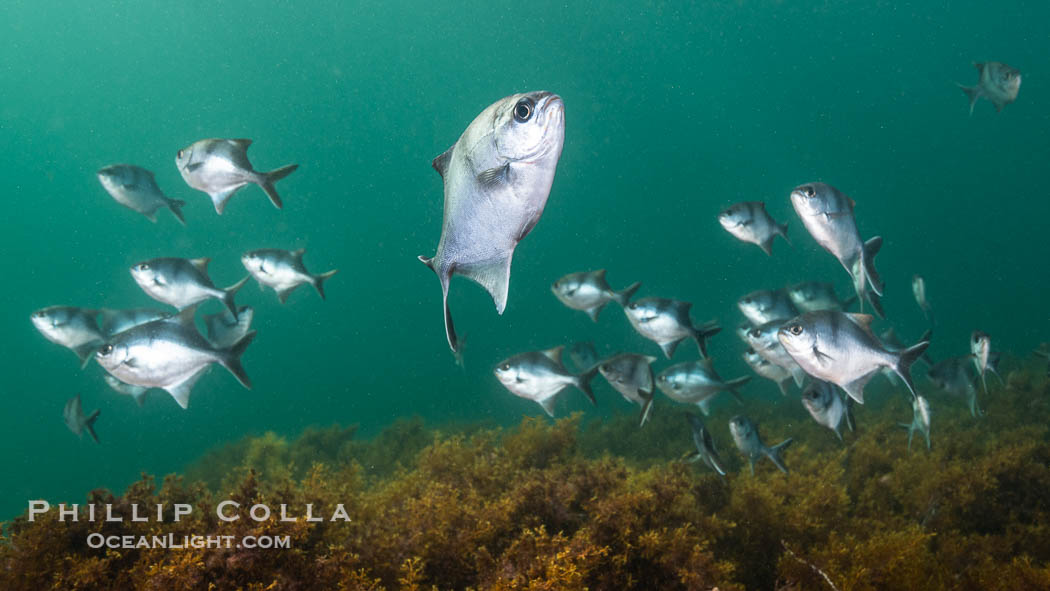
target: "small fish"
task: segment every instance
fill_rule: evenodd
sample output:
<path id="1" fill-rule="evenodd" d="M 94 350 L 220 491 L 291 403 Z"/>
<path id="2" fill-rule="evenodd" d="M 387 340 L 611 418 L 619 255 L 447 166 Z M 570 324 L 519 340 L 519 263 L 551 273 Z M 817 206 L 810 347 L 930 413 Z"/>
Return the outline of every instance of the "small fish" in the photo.
<path id="1" fill-rule="evenodd" d="M 842 442 L 842 425 L 845 421 L 850 431 L 854 430 L 854 418 L 849 407 L 835 391 L 833 385 L 820 380 L 811 380 L 802 391 L 802 404 L 817 423 L 834 431 Z"/>
<path id="2" fill-rule="evenodd" d="M 720 332 L 721 328 L 713 321 L 698 327 L 694 327 L 689 315 L 691 303 L 662 298 L 650 297 L 631 302 L 623 310 L 635 330 L 644 337 L 655 342 L 661 347 L 667 358 L 671 358 L 680 342 L 687 338 L 693 338 L 697 344 L 701 357 L 706 358 L 706 339 Z"/>
<path id="3" fill-rule="evenodd" d="M 983 97 L 992 102 L 998 113 L 1006 105 L 1015 101 L 1018 95 L 1022 77 L 1017 69 L 999 62 L 990 61 L 983 63 L 974 62 L 974 66 L 979 72 L 979 79 L 976 86 L 970 87 L 959 84 L 958 85 L 968 97 L 971 117 L 978 98 Z"/>
<path id="4" fill-rule="evenodd" d="M 986 380 L 986 376 L 989 366 L 989 356 L 991 352 L 991 345 L 989 335 L 979 330 L 974 330 L 971 336 L 970 343 L 971 352 L 974 364 L 981 379 L 984 391 L 988 392 Z"/>
<path id="5" fill-rule="evenodd" d="M 220 300 L 235 317 L 238 311 L 233 297 L 247 281 L 248 277 L 225 289 L 216 288 L 208 276 L 207 269 L 210 258 L 187 259 L 177 258 L 157 258 L 139 263 L 131 267 L 130 272 L 137 283 L 150 297 L 182 310 L 211 298 Z"/>
<path id="6" fill-rule="evenodd" d="M 602 269 L 597 271 L 572 273 L 565 276 L 554 282 L 551 288 L 553 293 L 563 304 L 572 309 L 586 312 L 595 323 L 600 313 L 606 304 L 611 301 L 618 303 L 621 307 L 626 306 L 632 296 L 641 286 L 641 282 L 636 282 L 620 292 L 613 291 L 605 279 L 606 270 Z"/>
<path id="7" fill-rule="evenodd" d="M 797 309 L 803 313 L 829 309 L 836 310 L 845 310 L 857 301 L 856 295 L 844 300 L 839 299 L 832 284 L 828 283 L 811 281 L 798 283 L 787 288 L 788 295 Z"/>
<path id="8" fill-rule="evenodd" d="M 736 203 L 719 213 L 719 222 L 725 230 L 741 241 L 758 245 L 767 255 L 771 255 L 772 243 L 777 235 L 781 236 L 790 245 L 787 233 L 787 223 L 779 224 L 767 213 L 764 202 L 752 201 Z"/>
<path id="9" fill-rule="evenodd" d="M 50 341 L 72 350 L 80 360 L 81 368 L 85 367 L 94 351 L 105 342 L 105 338 L 97 324 L 98 311 L 89 309 L 65 306 L 52 306 L 35 311 L 31 316 L 31 321 L 37 330 Z"/>
<path id="10" fill-rule="evenodd" d="M 913 409 L 913 419 L 911 423 L 898 423 L 903 427 L 908 429 L 908 444 L 907 448 L 909 452 L 913 436 L 916 431 L 920 432 L 924 437 L 926 441 L 928 450 L 931 449 L 930 434 L 930 428 L 931 420 L 929 404 L 927 400 L 921 395 L 916 395 L 912 403 Z"/>
<path id="11" fill-rule="evenodd" d="M 747 376 L 725 381 L 717 374 L 710 359 L 675 364 L 661 372 L 656 376 L 656 385 L 668 397 L 678 402 L 686 404 L 698 404 L 705 417 L 708 413 L 708 405 L 717 394 L 724 391 L 729 393 L 741 402 L 737 388 L 750 381 L 752 377 Z"/>
<path id="12" fill-rule="evenodd" d="M 972 360 L 970 356 L 947 358 L 931 367 L 926 374 L 928 380 L 941 390 L 966 401 L 972 416 L 976 418 L 983 416 L 978 400 L 978 393 Z"/>
<path id="13" fill-rule="evenodd" d="M 888 351 L 871 331 L 872 315 L 853 314 L 830 310 L 804 314 L 786 323 L 778 332 L 778 337 L 788 354 L 811 376 L 837 385 L 859 403 L 863 404 L 863 388 L 882 367 L 889 367 L 900 376 L 914 397 L 916 393 L 910 374 L 911 365 L 920 357 L 929 345 L 929 341 L 922 341 L 904 351 L 894 352 Z"/>
<path id="14" fill-rule="evenodd" d="M 445 199 L 441 237 L 434 257 L 417 257 L 438 276 L 441 287 L 447 341 L 453 351 L 459 347 L 447 299 L 452 275 L 461 275 L 481 285 L 491 295 L 498 313 L 503 315 L 508 295 L 511 263 L 515 248 L 538 223 L 547 202 L 564 141 L 564 103 L 558 95 L 543 91 L 508 96 L 490 105 L 473 120 L 453 146 L 433 160 L 432 166 L 443 178 Z"/>
<path id="15" fill-rule="evenodd" d="M 912 277 L 912 289 L 914 297 L 918 305 L 923 312 L 928 322 L 933 325 L 933 315 L 932 308 L 927 299 L 926 286 L 924 278 L 917 274 Z"/>
<path id="16" fill-rule="evenodd" d="M 112 198 L 122 205 L 145 216 L 152 222 L 156 222 L 156 211 L 162 207 L 168 207 L 178 220 L 185 225 L 182 209 L 186 202 L 167 197 L 159 188 L 151 171 L 137 166 L 125 164 L 114 164 L 101 169 L 96 173 L 99 181 Z"/>
<path id="17" fill-rule="evenodd" d="M 248 184 L 256 184 L 265 192 L 276 208 L 282 208 L 282 202 L 274 186 L 276 182 L 288 176 L 298 168 L 297 164 L 287 165 L 271 172 L 258 172 L 254 170 L 246 153 L 253 140 L 247 139 L 204 139 L 193 143 L 177 153 L 175 162 L 183 178 L 188 185 L 209 195 L 218 214 L 222 214 L 233 194 Z"/>
<path id="18" fill-rule="evenodd" d="M 700 417 L 692 413 L 685 413 L 691 428 L 693 440 L 697 450 L 688 456 L 686 461 L 693 462 L 701 460 L 724 479 L 726 471 L 715 446 L 710 431 L 706 427 Z"/>
<path id="19" fill-rule="evenodd" d="M 258 282 L 261 288 L 267 286 L 275 289 L 280 303 L 285 303 L 291 292 L 301 285 L 311 284 L 324 301 L 325 297 L 323 286 L 324 281 L 336 274 L 336 269 L 317 275 L 309 274 L 302 261 L 305 249 L 290 251 L 275 249 L 260 249 L 245 253 L 241 258 L 242 264 Z"/>
<path id="20" fill-rule="evenodd" d="M 747 416 L 739 415 L 732 418 L 729 424 L 731 433 L 735 443 L 739 450 L 748 457 L 751 474 L 754 475 L 754 462 L 765 454 L 782 472 L 789 473 L 781 454 L 794 442 L 791 437 L 770 448 L 763 443 L 755 425 Z"/>
<path id="21" fill-rule="evenodd" d="M 98 349 L 96 359 L 105 370 L 124 383 L 138 386 L 161 388 L 169 392 L 182 408 L 187 408 L 192 387 L 212 363 L 218 363 L 231 372 L 243 386 L 250 389 L 251 382 L 242 365 L 240 358 L 257 333 L 252 330 L 230 348 L 216 349 L 197 331 L 194 321 L 195 307 L 190 306 L 171 318 L 157 320 L 129 329 L 116 335 Z"/>
<path id="22" fill-rule="evenodd" d="M 149 388 L 141 386 L 137 386 L 125 383 L 107 373 L 102 378 L 111 389 L 120 394 L 132 397 L 140 407 L 144 404 L 145 398 Z"/>
<path id="23" fill-rule="evenodd" d="M 882 237 L 875 237 L 865 242 L 861 241 L 854 216 L 855 202 L 835 188 L 824 183 L 817 182 L 797 186 L 792 192 L 790 198 L 794 208 L 804 226 L 819 244 L 837 259 L 851 276 L 863 312 L 863 299 L 868 299 L 879 316 L 884 316 L 881 304 L 883 285 L 874 265 L 874 259 L 882 244 Z"/>
<path id="24" fill-rule="evenodd" d="M 629 402 L 638 404 L 641 408 L 640 421 L 639 426 L 643 426 L 647 420 L 651 411 L 653 398 L 653 375 L 650 365 L 658 358 L 645 355 L 629 353 L 615 355 L 598 363 L 598 370 L 611 386 L 616 390 Z"/>
<path id="25" fill-rule="evenodd" d="M 789 373 L 798 387 L 802 388 L 806 374 L 802 368 L 788 353 L 778 338 L 778 332 L 785 321 L 776 320 L 751 329 L 747 335 L 750 348 L 764 359 L 776 366 L 781 367 Z M 782 386 L 782 392 L 786 392 Z"/>
<path id="26" fill-rule="evenodd" d="M 239 309 L 236 317 L 232 316 L 227 310 L 213 314 L 203 315 L 207 338 L 214 348 L 219 349 L 229 348 L 242 339 L 250 330 L 255 310 L 249 306 L 244 306 Z"/>
<path id="27" fill-rule="evenodd" d="M 129 328 L 155 320 L 170 317 L 171 313 L 147 308 L 137 308 L 133 309 L 100 309 L 101 325 L 101 332 L 108 338 Z"/>
<path id="28" fill-rule="evenodd" d="M 790 383 L 793 377 L 790 371 L 782 367 L 771 362 L 754 351 L 754 349 L 749 348 L 743 355 L 744 360 L 751 368 L 754 372 L 760 376 L 775 382 L 778 386 L 782 395 L 787 396 Z"/>
<path id="29" fill-rule="evenodd" d="M 786 320 L 798 316 L 798 311 L 793 304 L 786 290 L 781 289 L 777 290 L 760 290 L 752 292 L 740 298 L 737 303 L 739 309 L 755 327 L 775 320 Z"/>
<path id="30" fill-rule="evenodd" d="M 100 410 L 94 410 L 90 415 L 85 416 L 82 408 L 80 396 L 78 393 L 76 396 L 68 400 L 64 406 L 63 415 L 64 421 L 67 427 L 75 434 L 79 437 L 81 436 L 85 429 L 97 444 L 99 440 L 94 429 L 94 425 L 100 413 Z"/>
<path id="31" fill-rule="evenodd" d="M 579 374 L 570 373 L 563 364 L 561 358 L 564 347 L 560 346 L 548 350 L 524 353 L 513 356 L 500 363 L 494 370 L 495 376 L 509 391 L 518 396 L 539 403 L 549 416 L 554 417 L 555 396 L 568 386 L 574 386 L 583 392 L 593 404 L 597 404 L 590 386 L 590 381 L 598 371 L 598 367 L 593 367 Z"/>
<path id="32" fill-rule="evenodd" d="M 594 345 L 592 342 L 577 342 L 572 345 L 569 352 L 570 358 L 578 371 L 583 371 L 596 365 L 599 361 L 599 357 Z"/>

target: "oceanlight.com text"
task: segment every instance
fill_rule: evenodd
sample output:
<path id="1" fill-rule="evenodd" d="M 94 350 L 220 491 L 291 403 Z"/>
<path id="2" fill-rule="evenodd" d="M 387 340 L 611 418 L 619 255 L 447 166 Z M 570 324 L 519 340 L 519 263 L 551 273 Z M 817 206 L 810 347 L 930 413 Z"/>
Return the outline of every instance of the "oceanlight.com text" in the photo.
<path id="1" fill-rule="evenodd" d="M 105 535 L 98 533 L 91 533 L 86 540 L 88 546 L 94 549 L 105 547 L 111 549 L 209 549 L 232 548 L 255 549 L 286 549 L 291 547 L 290 536 L 246 536 L 242 537 L 229 535 L 183 535 L 177 536 L 173 534 L 159 535 Z"/>

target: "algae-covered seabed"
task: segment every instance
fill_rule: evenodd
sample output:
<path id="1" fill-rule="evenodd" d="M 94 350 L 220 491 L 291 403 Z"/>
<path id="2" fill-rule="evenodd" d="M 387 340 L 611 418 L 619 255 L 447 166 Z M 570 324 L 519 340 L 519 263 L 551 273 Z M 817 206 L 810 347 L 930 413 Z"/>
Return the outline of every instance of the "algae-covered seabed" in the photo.
<path id="1" fill-rule="evenodd" d="M 640 431 L 616 414 L 629 408 L 601 384 L 598 410 L 568 393 L 557 410 L 605 420 L 576 444 L 585 459 L 607 452 L 641 473 L 576 459 L 561 440 L 534 452 L 545 432 L 534 424 L 518 449 L 441 441 L 450 469 L 376 474 L 361 457 L 363 483 L 337 471 L 354 457 L 333 441 L 299 449 L 332 461 L 319 496 L 362 499 L 357 524 L 382 523 L 365 532 L 336 528 L 310 534 L 320 545 L 284 556 L 320 578 L 324 548 L 332 547 L 334 573 L 363 572 L 393 589 L 401 578 L 460 588 L 473 572 L 535 573 L 560 555 L 588 581 L 632 571 L 640 589 L 659 572 L 685 586 L 737 581 L 767 588 L 781 575 L 818 587 L 810 562 L 847 588 L 854 568 L 916 568 L 923 573 L 1024 572 L 1041 567 L 1042 473 L 1046 466 L 1045 385 L 1028 353 L 1048 337 L 1044 168 L 1047 160 L 1047 3 L 813 3 L 723 2 L 684 7 L 668 4 L 455 3 L 250 3 L 133 5 L 11 1 L 0 7 L 2 175 L 6 199 L 0 243 L 7 298 L 3 313 L 5 400 L 0 426 L 7 461 L 0 465 L 0 516 L 24 513 L 28 499 L 76 502 L 97 486 L 123 492 L 141 474 L 187 473 L 209 449 L 269 431 L 294 442 L 308 425 L 358 424 L 357 440 L 367 441 L 400 418 L 420 415 L 427 428 L 416 447 L 375 452 L 374 466 L 421 465 L 412 452 L 461 423 L 512 426 L 541 409 L 504 391 L 490 375 L 494 363 L 514 353 L 592 339 L 604 350 L 655 351 L 611 308 L 597 324 L 556 302 L 549 283 L 566 272 L 605 267 L 615 288 L 643 280 L 641 294 L 694 301 L 694 320 L 718 318 L 727 329 L 710 346 L 722 376 L 743 375 L 733 302 L 744 292 L 809 279 L 835 281 L 841 295 L 851 288 L 843 270 L 804 233 L 786 199 L 791 186 L 820 178 L 855 198 L 861 234 L 885 237 L 878 265 L 887 285 L 886 309 L 899 333 L 914 340 L 926 325 L 907 288 L 913 273 L 925 275 L 938 321 L 932 352 L 937 359 L 964 353 L 970 330 L 988 331 L 1018 387 L 985 396 L 989 417 L 975 422 L 918 378 L 934 407 L 934 451 L 905 453 L 899 422 L 911 417 L 899 394 L 884 392 L 858 412 L 860 439 L 845 449 L 804 415 L 795 398 L 775 406 L 776 388 L 758 379 L 746 388 L 744 411 L 759 420 L 766 438 L 796 437 L 787 478 L 761 465 L 754 480 L 734 471 L 726 488 L 701 471 L 668 462 L 690 448 L 685 422 L 667 399 L 658 399 L 655 423 Z M 72 354 L 43 340 L 27 319 L 32 310 L 51 304 L 120 307 L 152 305 L 126 272 L 131 263 L 157 256 L 211 257 L 214 281 L 226 286 L 243 276 L 238 254 L 259 247 L 308 248 L 307 265 L 319 271 L 339 267 L 325 302 L 304 290 L 281 307 L 273 294 L 246 288 L 239 300 L 256 308 L 259 336 L 244 359 L 256 387 L 246 392 L 220 369 L 202 378 L 186 412 L 158 392 L 141 408 L 102 385 L 98 366 L 79 371 Z M 484 292 L 460 279 L 452 287 L 458 329 L 467 337 L 465 371 L 455 366 L 443 338 L 438 283 L 414 258 L 434 251 L 441 219 L 441 181 L 429 166 L 482 108 L 502 96 L 528 88 L 558 91 L 567 109 L 566 145 L 545 216 L 517 251 L 507 312 L 498 318 Z M 279 185 L 286 205 L 278 212 L 254 186 L 237 195 L 220 218 L 204 195 L 186 188 L 173 164 L 175 151 L 204 137 L 251 137 L 251 161 L 263 170 L 298 161 L 302 168 Z M 422 526 L 396 520 L 398 502 L 430 503 L 429 485 L 460 489 L 454 468 L 468 459 L 461 479 L 485 478 L 478 504 L 490 503 L 491 528 L 433 528 L 488 540 L 402 538 Z M 98 167 L 128 161 L 153 169 L 167 194 L 188 201 L 186 229 L 162 211 L 155 225 L 111 202 L 93 176 Z M 64 545 L 36 566 L 89 580 L 85 570 L 161 575 L 164 558 L 194 564 L 195 555 L 92 554 L 77 545 L 84 536 L 38 526 L 41 541 L 70 544 L 76 560 L 63 561 Z M 720 208 L 742 199 L 764 199 L 775 218 L 789 222 L 793 246 L 777 243 L 773 258 L 724 234 L 714 217 Z M 971 61 L 1004 60 L 1025 75 L 1019 99 L 999 113 L 982 101 L 971 118 L 956 84 L 976 81 Z M 73 437 L 61 423 L 62 403 L 79 391 L 87 410 L 101 408 L 98 445 Z M 465 552 L 484 547 L 490 558 L 465 557 L 444 575 L 430 553 L 450 545 Z M 724 422 L 740 410 L 727 403 L 709 421 L 726 456 L 733 456 Z M 26 539 L 2 551 L 27 569 L 37 547 Z M 272 465 L 258 474 L 263 491 L 280 484 Z M 831 497 L 812 508 L 799 500 L 811 489 Z M 210 553 L 199 558 L 209 569 L 225 565 Z M 655 565 L 640 570 L 626 547 Z M 855 574 L 862 584 L 881 585 L 876 575 Z M 584 508 L 591 498 L 621 506 Z M 1007 576 L 978 584 L 1007 585 Z"/>

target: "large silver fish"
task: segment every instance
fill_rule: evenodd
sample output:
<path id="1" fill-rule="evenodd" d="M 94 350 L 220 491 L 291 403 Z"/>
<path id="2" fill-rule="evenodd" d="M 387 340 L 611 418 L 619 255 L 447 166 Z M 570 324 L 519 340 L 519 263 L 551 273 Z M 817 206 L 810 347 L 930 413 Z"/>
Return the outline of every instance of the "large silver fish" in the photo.
<path id="1" fill-rule="evenodd" d="M 931 447 L 930 435 L 931 417 L 929 403 L 922 395 L 916 395 L 912 403 L 913 409 L 913 419 L 911 423 L 901 423 L 899 425 L 908 429 L 908 444 L 907 448 L 909 452 L 914 432 L 920 432 L 925 438 L 928 451 Z"/>
<path id="2" fill-rule="evenodd" d="M 589 382 L 599 370 L 596 366 L 579 374 L 574 374 L 568 371 L 563 364 L 561 358 L 564 347 L 560 346 L 549 350 L 518 354 L 503 361 L 494 370 L 494 374 L 501 384 L 515 395 L 539 403 L 549 416 L 553 417 L 555 398 L 566 387 L 573 386 L 582 391 L 592 403 L 596 404 Z"/>
<path id="3" fill-rule="evenodd" d="M 797 315 L 798 311 L 793 304 L 786 290 L 780 289 L 776 290 L 760 290 L 752 292 L 740 298 L 737 303 L 739 309 L 754 326 L 759 326 L 775 320 L 787 320 Z"/>
<path id="4" fill-rule="evenodd" d="M 656 385 L 668 397 L 678 402 L 686 404 L 697 404 L 705 416 L 709 414 L 708 407 L 713 398 L 721 392 L 728 392 L 740 401 L 740 397 L 737 388 L 750 381 L 752 376 L 745 376 L 726 381 L 721 378 L 715 370 L 710 359 L 697 360 L 674 365 L 663 370 L 656 376 Z"/>
<path id="5" fill-rule="evenodd" d="M 305 268 L 302 259 L 306 249 L 290 251 L 278 249 L 260 249 L 245 253 L 241 258 L 242 264 L 261 286 L 267 286 L 275 289 L 280 303 L 285 303 L 289 295 L 300 285 L 307 284 L 312 285 L 322 299 L 325 300 L 324 282 L 337 273 L 336 269 L 316 275 L 312 274 Z"/>
<path id="6" fill-rule="evenodd" d="M 71 431 L 79 437 L 86 430 L 95 442 L 97 444 L 99 440 L 94 429 L 94 425 L 101 411 L 97 409 L 86 417 L 83 411 L 80 396 L 78 393 L 76 396 L 68 400 L 65 405 L 63 411 L 63 418 L 66 425 Z"/>
<path id="7" fill-rule="evenodd" d="M 108 338 L 129 328 L 155 320 L 170 317 L 170 313 L 147 308 L 137 308 L 133 309 L 100 309 L 101 332 Z"/>
<path id="8" fill-rule="evenodd" d="M 844 402 L 831 384 L 820 380 L 811 380 L 802 391 L 802 404 L 817 423 L 833 431 L 842 442 L 842 427 L 844 422 L 850 430 L 854 431 L 854 420 L 849 405 L 852 399 L 847 398 L 848 402 Z"/>
<path id="9" fill-rule="evenodd" d="M 204 139 L 193 143 L 177 153 L 175 162 L 183 178 L 188 185 L 209 195 L 218 214 L 222 214 L 233 194 L 248 184 L 256 184 L 265 192 L 275 207 L 282 208 L 282 202 L 275 188 L 274 184 L 299 168 L 297 164 L 288 165 L 270 172 L 256 172 L 248 159 L 246 152 L 253 140 L 247 139 Z"/>
<path id="10" fill-rule="evenodd" d="M 182 209 L 186 202 L 167 197 L 159 188 L 151 171 L 137 166 L 125 164 L 114 164 L 101 169 L 96 173 L 99 181 L 112 198 L 122 205 L 145 216 L 152 222 L 156 222 L 156 211 L 163 207 L 169 208 L 178 220 L 185 225 Z"/>
<path id="11" fill-rule="evenodd" d="M 632 302 L 624 308 L 625 315 L 636 331 L 644 337 L 657 343 L 668 358 L 672 357 L 678 345 L 686 338 L 693 338 L 697 344 L 701 357 L 706 357 L 706 340 L 722 330 L 714 320 L 698 327 L 694 327 L 689 314 L 692 303 L 663 298 L 649 297 Z"/>
<path id="12" fill-rule="evenodd" d="M 748 343 L 753 351 L 769 362 L 787 371 L 791 376 L 798 387 L 802 388 L 806 374 L 802 368 L 785 350 L 778 337 L 778 332 L 785 321 L 775 320 L 751 329 L 747 334 Z M 781 392 L 787 394 L 782 385 Z"/>
<path id="13" fill-rule="evenodd" d="M 52 306 L 35 311 L 30 317 L 35 328 L 50 341 L 72 350 L 80 360 L 82 368 L 86 366 L 91 356 L 97 348 L 103 344 L 105 339 L 97 324 L 98 311 L 89 309 L 65 306 Z"/>
<path id="14" fill-rule="evenodd" d="M 863 403 L 863 387 L 884 367 L 891 368 L 904 382 L 914 398 L 916 392 L 910 373 L 911 365 L 923 355 L 930 341 L 922 341 L 902 351 L 897 352 L 889 351 L 871 331 L 872 316 L 863 314 L 850 314 L 832 310 L 805 313 L 789 321 L 778 331 L 778 338 L 789 355 L 811 376 L 837 385 L 859 403 Z"/>
<path id="15" fill-rule="evenodd" d="M 507 301 L 512 257 L 517 244 L 526 237 L 540 219 L 550 192 L 564 140 L 564 104 L 558 95 L 543 91 L 508 96 L 490 105 L 475 118 L 452 147 L 434 159 L 432 165 L 443 178 L 445 196 L 442 231 L 436 254 L 430 258 L 419 256 L 420 260 L 435 272 L 441 284 L 446 334 L 450 347 L 456 351 L 458 345 L 448 301 L 449 284 L 453 275 L 462 275 L 480 284 L 492 296 L 497 312 L 502 315 Z"/>
<path id="16" fill-rule="evenodd" d="M 697 451 L 692 453 L 685 460 L 689 462 L 702 461 L 724 479 L 726 471 L 715 446 L 710 432 L 706 427 L 700 417 L 692 413 L 685 413 L 691 428 L 693 440 Z"/>
<path id="17" fill-rule="evenodd" d="M 729 423 L 731 434 L 737 447 L 749 459 L 750 472 L 754 476 L 754 462 L 763 455 L 767 457 L 784 473 L 788 473 L 788 469 L 784 463 L 782 453 L 794 442 L 791 437 L 772 447 L 765 446 L 758 432 L 757 427 L 747 416 L 739 415 L 732 418 Z"/>
<path id="18" fill-rule="evenodd" d="M 807 230 L 821 246 L 835 257 L 851 276 L 863 312 L 863 300 L 867 297 L 878 315 L 884 316 L 881 304 L 883 285 L 874 265 L 874 258 L 883 244 L 881 237 L 873 237 L 865 243 L 861 241 L 854 217 L 854 201 L 835 188 L 820 181 L 799 186 L 792 191 L 790 198 L 794 208 Z"/>
<path id="19" fill-rule="evenodd" d="M 606 304 L 612 300 L 622 306 L 626 306 L 632 296 L 641 286 L 641 282 L 636 282 L 619 292 L 612 290 L 605 279 L 606 270 L 602 269 L 596 271 L 571 273 L 554 282 L 551 288 L 555 296 L 565 305 L 570 308 L 586 312 L 593 321 L 597 321 L 600 313 Z"/>
<path id="20" fill-rule="evenodd" d="M 750 201 L 735 204 L 724 210 L 719 215 L 719 222 L 725 230 L 741 241 L 758 245 L 767 255 L 771 255 L 772 244 L 776 236 L 780 235 L 789 244 L 787 232 L 787 223 L 779 224 L 767 213 L 764 202 Z"/>
<path id="21" fill-rule="evenodd" d="M 809 312 L 830 309 L 845 310 L 856 301 L 856 295 L 844 300 L 839 299 L 832 284 L 823 282 L 808 281 L 792 285 L 787 288 L 787 292 L 792 302 L 800 312 Z"/>
<path id="22" fill-rule="evenodd" d="M 205 324 L 208 341 L 217 349 L 229 348 L 239 341 L 250 331 L 255 309 L 248 306 L 243 306 L 239 309 L 236 318 L 227 311 L 204 315 L 202 318 Z"/>
<path id="23" fill-rule="evenodd" d="M 652 407 L 654 383 L 651 365 L 658 358 L 645 355 L 629 353 L 622 353 L 601 361 L 598 365 L 598 370 L 613 388 L 622 394 L 625 400 L 638 404 L 641 408 L 639 425 L 643 426 L 648 418 Z"/>
<path id="24" fill-rule="evenodd" d="M 169 257 L 153 259 L 139 263 L 131 267 L 130 271 L 135 281 L 152 298 L 182 310 L 206 300 L 214 298 L 222 302 L 233 315 L 237 316 L 237 308 L 234 297 L 247 281 L 248 277 L 225 289 L 216 288 L 206 273 L 210 258 L 186 259 Z"/>
<path id="25" fill-rule="evenodd" d="M 998 113 L 1006 105 L 1015 101 L 1018 95 L 1021 82 L 1021 74 L 1017 69 L 999 62 L 990 61 L 982 63 L 973 63 L 974 67 L 979 71 L 979 79 L 976 86 L 970 87 L 959 84 L 958 85 L 969 98 L 970 116 L 978 99 L 983 97 L 992 102 Z"/>
<path id="26" fill-rule="evenodd" d="M 134 327 L 118 334 L 97 350 L 96 359 L 105 370 L 124 383 L 138 386 L 161 388 L 169 392 L 182 408 L 187 408 L 191 389 L 212 363 L 218 363 L 231 372 L 243 386 L 250 389 L 251 383 L 241 363 L 240 357 L 257 333 L 252 330 L 230 348 L 217 349 L 198 332 L 194 323 L 195 307 L 189 307 L 172 318 L 157 320 Z"/>

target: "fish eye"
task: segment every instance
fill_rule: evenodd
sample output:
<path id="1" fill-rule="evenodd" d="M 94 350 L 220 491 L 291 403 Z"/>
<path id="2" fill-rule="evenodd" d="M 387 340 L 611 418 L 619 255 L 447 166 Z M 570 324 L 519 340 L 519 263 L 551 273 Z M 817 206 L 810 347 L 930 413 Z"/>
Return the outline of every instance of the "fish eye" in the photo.
<path id="1" fill-rule="evenodd" d="M 508 363 L 504 363 L 498 368 L 502 371 L 509 371 L 510 369 L 510 364 Z"/>
<path id="2" fill-rule="evenodd" d="M 183 158 L 184 152 L 184 150 L 179 150 L 177 154 L 177 158 Z"/>
<path id="3" fill-rule="evenodd" d="M 104 356 L 111 354 L 114 348 L 112 344 L 104 344 L 99 350 L 100 354 Z"/>
<path id="4" fill-rule="evenodd" d="M 801 335 L 803 332 L 803 327 L 799 324 L 793 324 L 787 329 L 791 334 L 797 336 Z"/>
<path id="5" fill-rule="evenodd" d="M 607 372 L 611 370 L 611 365 L 609 364 L 604 364 L 601 366 L 601 370 Z"/>
<path id="6" fill-rule="evenodd" d="M 638 304 L 636 303 L 630 303 L 627 307 L 633 310 L 639 309 L 638 308 Z"/>
<path id="7" fill-rule="evenodd" d="M 810 198 L 814 197 L 815 193 L 814 188 L 809 185 L 804 185 L 800 190 L 806 197 Z"/>
<path id="8" fill-rule="evenodd" d="M 522 123 L 527 122 L 531 117 L 534 111 L 534 104 L 532 100 L 526 97 L 520 100 L 514 107 L 514 117 L 517 122 Z"/>
<path id="9" fill-rule="evenodd" d="M 136 267 L 141 271 L 146 271 L 150 270 L 150 265 L 147 263 L 141 263 Z"/>

